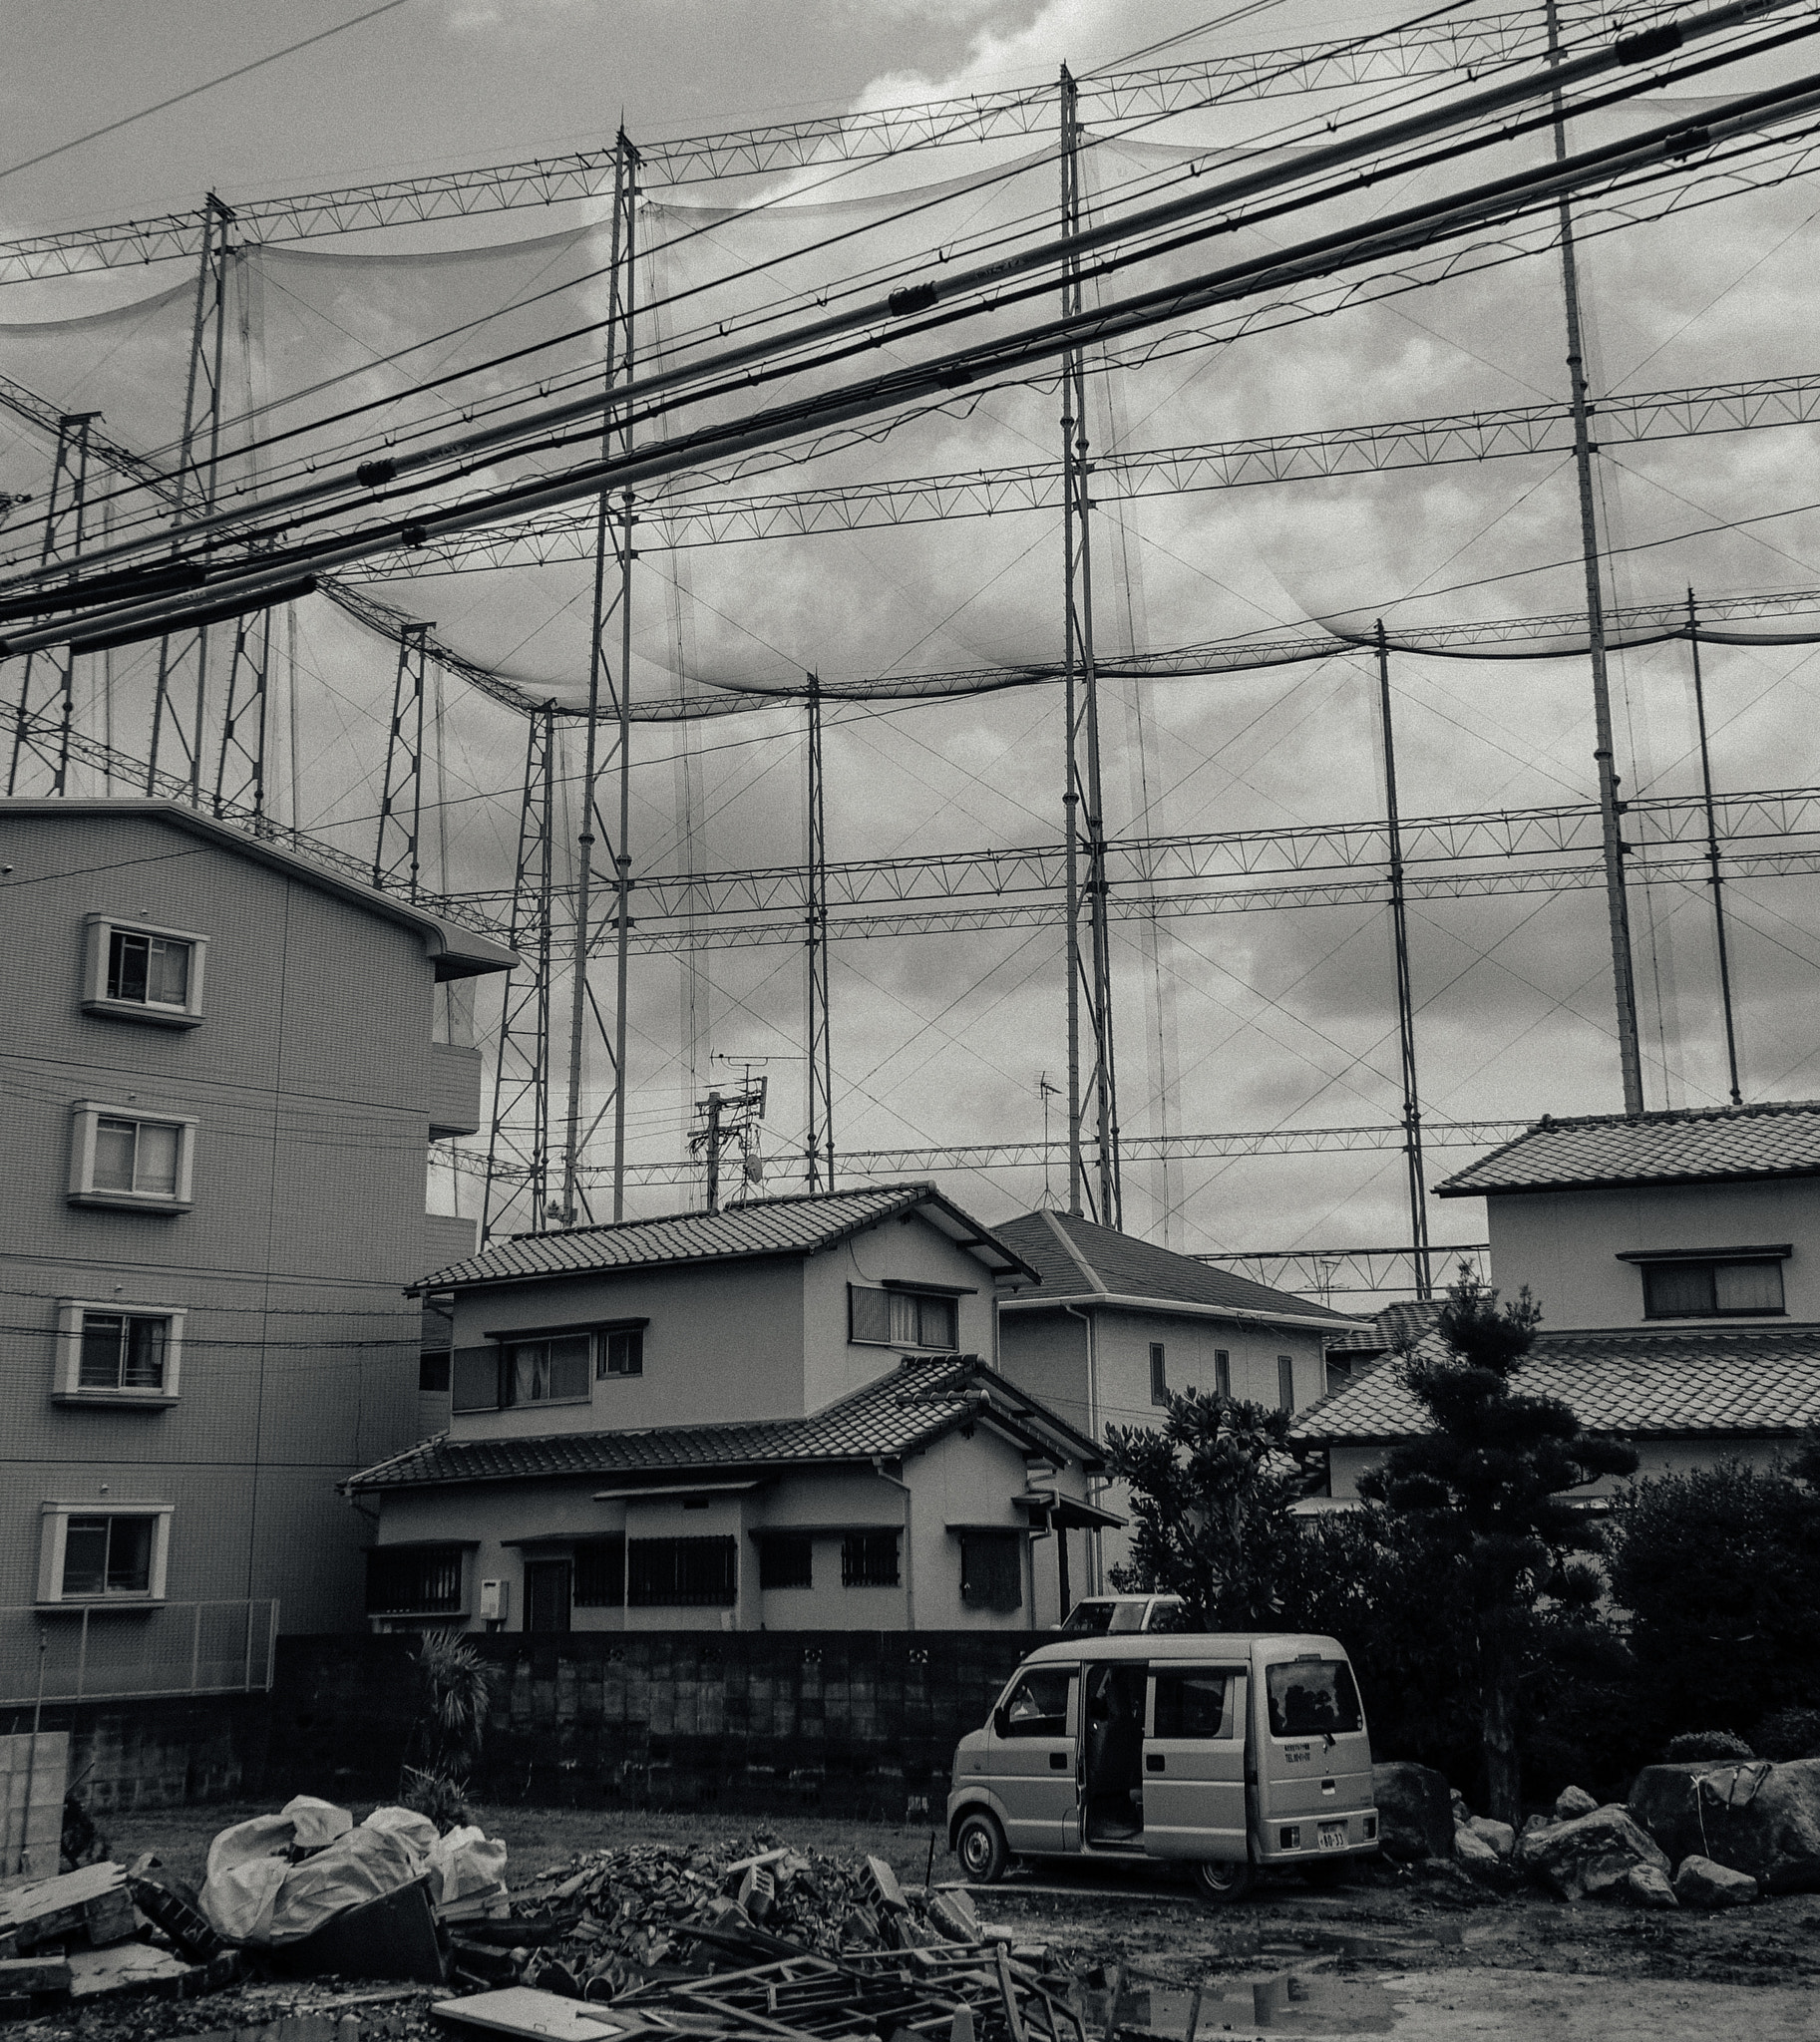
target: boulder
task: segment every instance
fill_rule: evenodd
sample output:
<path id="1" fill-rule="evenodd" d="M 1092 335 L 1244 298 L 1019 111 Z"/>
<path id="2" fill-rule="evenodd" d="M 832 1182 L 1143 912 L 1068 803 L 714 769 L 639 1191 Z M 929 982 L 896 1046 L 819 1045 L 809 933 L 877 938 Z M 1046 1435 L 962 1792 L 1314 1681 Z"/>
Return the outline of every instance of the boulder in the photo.
<path id="1" fill-rule="evenodd" d="M 1454 1850 L 1454 1829 L 1447 1782 L 1439 1772 L 1412 1762 L 1376 1763 L 1372 1769 L 1373 1796 L 1378 1811 L 1380 1847 L 1384 1856 L 1394 1861 L 1413 1862 L 1431 1857 L 1450 1859 Z"/>
<path id="2" fill-rule="evenodd" d="M 1666 1875 L 1670 1864 L 1658 1846 L 1622 1805 L 1611 1804 L 1579 1818 L 1524 1835 L 1514 1856 L 1518 1868 L 1541 1881 L 1563 1899 L 1573 1900 L 1609 1891 L 1623 1884 L 1634 1865 L 1651 1866 Z"/>
<path id="3" fill-rule="evenodd" d="M 1487 1817 L 1474 1817 L 1465 1827 L 1477 1838 L 1489 1845 L 1500 1860 L 1510 1859 L 1514 1851 L 1517 1834 L 1513 1827 Z"/>
<path id="4" fill-rule="evenodd" d="M 1575 1785 L 1570 1785 L 1562 1790 L 1555 1803 L 1554 1809 L 1555 1819 L 1563 1822 L 1577 1819 L 1594 1812 L 1599 1805 L 1595 1798 L 1585 1790 Z"/>
<path id="5" fill-rule="evenodd" d="M 1628 1872 L 1620 1890 L 1622 1897 L 1640 1907 L 1654 1909 L 1670 1909 L 1679 1904 L 1673 1887 L 1665 1873 L 1653 1865 L 1634 1865 Z"/>
<path id="6" fill-rule="evenodd" d="M 1469 1824 L 1456 1825 L 1454 1836 L 1455 1858 L 1470 1871 L 1498 1868 L 1502 1861 L 1496 1849 Z"/>
<path id="7" fill-rule="evenodd" d="M 1682 1906 L 1715 1909 L 1750 1903 L 1757 1899 L 1759 1890 L 1756 1879 L 1697 1853 L 1685 1859 L 1676 1872 L 1673 1882 L 1674 1896 Z"/>
<path id="8" fill-rule="evenodd" d="M 1631 1789 L 1630 1812 L 1676 1863 L 1697 1855 L 1749 1876 L 1769 1893 L 1820 1889 L 1820 1759 L 1783 1764 L 1687 1762 L 1646 1767 Z"/>
<path id="9" fill-rule="evenodd" d="M 1521 1835 L 1527 1837 L 1539 1831 L 1553 1827 L 1560 1821 L 1567 1818 L 1537 1813 L 1527 1817 Z"/>
<path id="10" fill-rule="evenodd" d="M 1467 1824 L 1471 1819 L 1471 1812 L 1462 1794 L 1456 1789 L 1451 1789 L 1450 1794 L 1450 1804 L 1454 1823 L 1458 1826 Z"/>

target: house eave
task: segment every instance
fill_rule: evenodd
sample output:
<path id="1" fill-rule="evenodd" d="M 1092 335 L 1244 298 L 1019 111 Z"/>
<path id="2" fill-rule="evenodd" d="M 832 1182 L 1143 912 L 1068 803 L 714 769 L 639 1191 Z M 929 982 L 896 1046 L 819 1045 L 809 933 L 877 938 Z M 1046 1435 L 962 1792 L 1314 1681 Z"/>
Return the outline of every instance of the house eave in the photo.
<path id="1" fill-rule="evenodd" d="M 1059 1294 L 1004 1297 L 997 1300 L 1000 1311 L 1029 1311 L 1042 1308 L 1093 1307 L 1315 1329 L 1330 1332 L 1366 1328 L 1371 1322 L 1335 1314 L 1321 1316 L 1101 1291 L 1084 1291 Z"/>

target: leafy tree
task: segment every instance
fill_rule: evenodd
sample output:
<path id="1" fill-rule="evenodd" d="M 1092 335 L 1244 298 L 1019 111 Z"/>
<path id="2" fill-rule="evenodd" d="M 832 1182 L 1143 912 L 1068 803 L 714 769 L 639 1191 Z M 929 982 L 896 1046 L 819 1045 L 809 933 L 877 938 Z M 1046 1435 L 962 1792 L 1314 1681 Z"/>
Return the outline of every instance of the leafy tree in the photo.
<path id="1" fill-rule="evenodd" d="M 1568 1552 L 1598 1543 L 1585 1519 L 1563 1500 L 1566 1494 L 1604 1475 L 1634 1473 L 1638 1456 L 1624 1442 L 1588 1435 L 1565 1402 L 1515 1393 L 1509 1379 L 1531 1346 L 1542 1313 L 1527 1290 L 1500 1309 L 1497 1294 L 1463 1266 L 1436 1323 L 1449 1352 L 1441 1359 L 1408 1358 L 1404 1380 L 1429 1419 L 1431 1431 L 1396 1447 L 1359 1482 L 1360 1495 L 1415 1523 L 1461 1563 L 1470 1618 L 1471 1684 L 1475 1695 L 1490 1812 L 1503 1821 L 1521 1823 L 1521 1771 L 1517 1741 L 1519 1689 L 1528 1619 L 1545 1595 L 1557 1590 L 1584 1601 L 1589 1585 L 1585 1575 L 1563 1569 Z"/>
<path id="2" fill-rule="evenodd" d="M 1656 1738 L 1676 1732 L 1747 1731 L 1768 1713 L 1820 1702 L 1820 1503 L 1813 1480 L 1820 1472 L 1810 1448 L 1795 1458 L 1796 1474 L 1780 1468 L 1759 1469 L 1737 1460 L 1638 1483 L 1617 1508 L 1609 1540 L 1613 1597 L 1631 1613 L 1631 1640 L 1654 1713 Z"/>
<path id="3" fill-rule="evenodd" d="M 1287 1513 L 1305 1487 L 1301 1463 L 1288 1444 L 1289 1413 L 1190 1389 L 1170 1396 L 1161 1427 L 1107 1427 L 1108 1469 L 1129 1486 L 1134 1530 L 1129 1560 L 1111 1571 L 1116 1588 L 1171 1591 L 1184 1597 L 1193 1619 L 1210 1630 L 1277 1627 L 1294 1578 L 1299 1548 L 1297 1524 Z"/>

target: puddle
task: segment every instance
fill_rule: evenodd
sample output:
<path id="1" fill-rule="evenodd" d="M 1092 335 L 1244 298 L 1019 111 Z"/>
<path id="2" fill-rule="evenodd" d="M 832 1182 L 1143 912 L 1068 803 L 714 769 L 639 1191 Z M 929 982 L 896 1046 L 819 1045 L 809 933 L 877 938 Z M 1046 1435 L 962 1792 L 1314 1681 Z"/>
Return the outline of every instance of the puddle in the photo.
<path id="1" fill-rule="evenodd" d="M 1196 2015 L 1194 1989 L 1127 1984 L 1120 1992 L 1115 2027 L 1128 2033 L 1185 2042 L 1191 2014 L 1195 2014 L 1195 2042 L 1235 2032 L 1307 2036 L 1386 2032 L 1394 2025 L 1395 2008 L 1388 1992 L 1375 1982 L 1330 1977 L 1316 1973 L 1285 1972 L 1253 1984 L 1227 1980 L 1204 1987 Z M 1079 1995 L 1090 2034 L 1105 2025 L 1107 1993 Z"/>

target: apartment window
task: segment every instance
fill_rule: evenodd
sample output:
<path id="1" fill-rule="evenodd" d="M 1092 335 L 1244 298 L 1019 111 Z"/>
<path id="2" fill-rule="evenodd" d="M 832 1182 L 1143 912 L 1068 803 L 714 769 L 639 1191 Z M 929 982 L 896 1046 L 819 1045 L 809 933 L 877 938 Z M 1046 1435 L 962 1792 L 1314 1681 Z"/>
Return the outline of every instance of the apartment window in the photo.
<path id="1" fill-rule="evenodd" d="M 601 1329 L 596 1370 L 599 1378 L 624 1377 L 641 1377 L 643 1372 L 643 1343 L 645 1320 L 611 1325 Z"/>
<path id="2" fill-rule="evenodd" d="M 446 1614 L 460 1612 L 463 1607 L 463 1549 L 459 1546 L 380 1547 L 371 1548 L 367 1554 L 366 1610 L 368 1614 Z"/>
<path id="3" fill-rule="evenodd" d="M 1163 1343 L 1151 1343 L 1149 1347 L 1150 1395 L 1152 1404 L 1158 1406 L 1167 1405 L 1169 1397 L 1166 1364 L 1166 1349 Z"/>
<path id="4" fill-rule="evenodd" d="M 60 1401 L 167 1404 L 176 1400 L 183 1314 L 182 1309 L 71 1300 L 59 1301 L 58 1361 L 53 1395 Z"/>
<path id="5" fill-rule="evenodd" d="M 762 1533 L 759 1540 L 760 1586 L 764 1590 L 810 1588 L 813 1584 L 813 1541 L 808 1533 Z"/>
<path id="6" fill-rule="evenodd" d="M 631 1539 L 627 1548 L 627 1603 L 633 1606 L 733 1606 L 737 1601 L 737 1540 L 734 1535 Z"/>
<path id="7" fill-rule="evenodd" d="M 75 1203 L 172 1212 L 189 1210 L 195 1122 L 192 1118 L 133 1113 L 132 1108 L 82 1100 L 73 1107 L 69 1198 Z"/>
<path id="8" fill-rule="evenodd" d="M 1292 1412 L 1295 1408 L 1292 1356 L 1280 1354 L 1277 1358 L 1277 1394 L 1278 1408 L 1286 1412 Z"/>
<path id="9" fill-rule="evenodd" d="M 901 1288 L 879 1288 L 850 1284 L 850 1342 L 952 1352 L 957 1348 L 957 1309 L 954 1295 Z"/>
<path id="10" fill-rule="evenodd" d="M 588 1401 L 591 1336 L 579 1335 L 503 1343 L 501 1370 L 501 1401 L 508 1406 Z"/>
<path id="11" fill-rule="evenodd" d="M 573 1549 L 573 1602 L 576 1607 L 622 1607 L 625 1602 L 625 1538 L 620 1532 L 577 1542 Z"/>
<path id="12" fill-rule="evenodd" d="M 1231 1400 L 1232 1394 L 1232 1381 L 1230 1355 L 1227 1350 L 1216 1350 L 1214 1359 L 1215 1363 L 1215 1385 L 1217 1393 L 1220 1397 Z"/>
<path id="13" fill-rule="evenodd" d="M 965 1607 L 1006 1613 L 1022 1606 L 1023 1536 L 1017 1531 L 994 1532 L 970 1532 L 961 1535 L 961 1594 Z"/>
<path id="14" fill-rule="evenodd" d="M 1780 1256 L 1727 1257 L 1678 1258 L 1641 1262 L 1645 1318 L 1674 1318 L 1784 1315 L 1785 1309 L 1782 1262 Z"/>
<path id="15" fill-rule="evenodd" d="M 843 1587 L 895 1587 L 899 1585 L 899 1533 L 895 1531 L 848 1533 L 843 1539 L 842 1562 Z"/>
<path id="16" fill-rule="evenodd" d="M 146 1603 L 163 1600 L 173 1506 L 145 1505 L 98 1511 L 85 1503 L 46 1503 L 42 1511 L 39 1603 Z"/>
<path id="17" fill-rule="evenodd" d="M 169 1026 L 189 1027 L 201 1021 L 201 992 L 206 940 L 194 933 L 93 916 L 88 919 L 84 1007 L 86 1011 Z"/>

